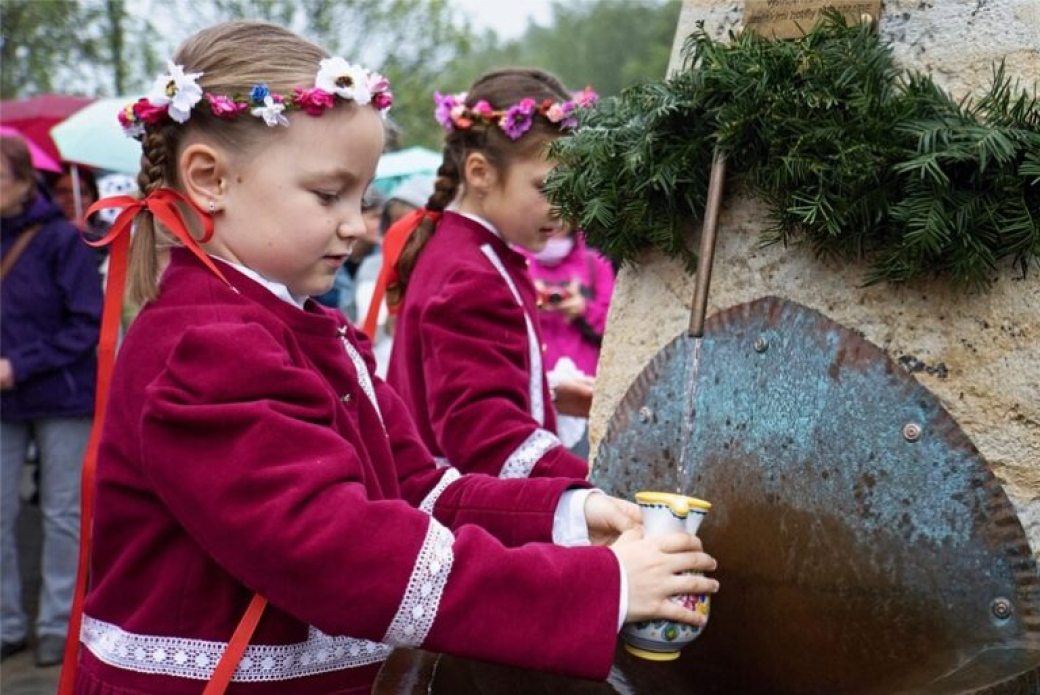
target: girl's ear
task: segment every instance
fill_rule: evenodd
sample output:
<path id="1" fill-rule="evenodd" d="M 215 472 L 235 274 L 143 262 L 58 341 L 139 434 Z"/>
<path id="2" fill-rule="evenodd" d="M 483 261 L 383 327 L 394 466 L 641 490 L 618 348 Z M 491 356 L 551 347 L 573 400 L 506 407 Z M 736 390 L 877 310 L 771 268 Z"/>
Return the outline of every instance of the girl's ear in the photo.
<path id="1" fill-rule="evenodd" d="M 187 195 L 200 209 L 207 210 L 211 213 L 221 209 L 223 205 L 223 197 L 226 190 L 225 180 L 228 172 L 228 162 L 224 153 L 206 143 L 197 142 L 187 146 L 180 155 L 179 167 L 181 181 Z"/>
<path id="2" fill-rule="evenodd" d="M 463 163 L 463 181 L 467 190 L 483 196 L 490 192 L 499 181 L 499 173 L 497 169 L 486 157 L 482 152 L 471 152 L 466 157 Z"/>

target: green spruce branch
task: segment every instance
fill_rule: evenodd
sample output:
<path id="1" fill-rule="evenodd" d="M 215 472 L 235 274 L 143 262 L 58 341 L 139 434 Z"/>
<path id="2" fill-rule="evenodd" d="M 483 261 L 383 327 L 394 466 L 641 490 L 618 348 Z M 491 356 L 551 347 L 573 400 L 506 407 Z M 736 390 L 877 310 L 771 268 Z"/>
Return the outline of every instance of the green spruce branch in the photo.
<path id="1" fill-rule="evenodd" d="M 725 43 L 712 40 L 701 27 L 684 44 L 685 69 L 667 80 L 636 86 L 584 113 L 577 133 L 554 143 L 551 154 L 560 162 L 547 184 L 548 195 L 564 216 L 583 228 L 591 241 L 617 262 L 631 261 L 648 246 L 680 260 L 693 272 L 696 258 L 685 242 L 688 225 L 703 214 L 713 150 L 717 147 L 728 156 L 730 178 L 768 203 L 771 223 L 763 236 L 763 243 L 806 243 L 819 257 L 868 261 L 865 283 L 902 282 L 921 277 L 941 277 L 964 289 L 983 289 L 993 282 L 1005 258 L 1024 275 L 1040 257 L 1040 96 L 1028 93 L 997 65 L 989 91 L 978 99 L 955 101 L 927 76 L 902 71 L 895 65 L 890 48 L 866 27 L 847 25 L 840 14 L 834 13 L 799 41 L 770 41 L 747 31 Z"/>

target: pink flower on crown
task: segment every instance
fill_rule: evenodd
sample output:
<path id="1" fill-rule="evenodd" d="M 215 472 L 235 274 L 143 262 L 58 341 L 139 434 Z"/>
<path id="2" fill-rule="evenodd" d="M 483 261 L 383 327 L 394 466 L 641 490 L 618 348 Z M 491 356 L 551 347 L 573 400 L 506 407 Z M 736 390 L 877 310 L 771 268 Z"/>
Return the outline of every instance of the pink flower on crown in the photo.
<path id="1" fill-rule="evenodd" d="M 484 118 L 491 118 L 494 114 L 494 110 L 488 101 L 484 100 L 480 100 L 472 107 L 471 111 L 478 116 Z"/>
<path id="2" fill-rule="evenodd" d="M 372 104 L 376 109 L 382 111 L 389 108 L 393 103 L 393 94 L 388 90 L 377 92 L 373 95 Z"/>
<path id="3" fill-rule="evenodd" d="M 499 124 L 502 129 L 511 140 L 517 140 L 529 130 L 533 124 L 534 116 L 537 103 L 533 98 L 525 98 L 507 110 L 505 115 L 501 120 Z"/>
<path id="4" fill-rule="evenodd" d="M 137 139 L 141 138 L 144 134 L 145 130 L 143 122 L 139 118 L 134 111 L 133 104 L 129 104 L 119 111 L 118 118 L 126 136 Z"/>
<path id="5" fill-rule="evenodd" d="M 473 123 L 472 120 L 466 117 L 467 110 L 465 104 L 458 104 L 451 108 L 450 115 L 451 120 L 455 126 L 465 129 L 471 127 Z"/>
<path id="6" fill-rule="evenodd" d="M 236 103 L 232 98 L 225 95 L 215 95 L 205 91 L 204 96 L 209 105 L 211 113 L 220 118 L 232 119 L 248 106 L 245 104 Z"/>
<path id="7" fill-rule="evenodd" d="M 169 104 L 157 105 L 152 103 L 146 98 L 140 98 L 132 107 L 134 114 L 143 122 L 147 124 L 156 124 L 160 122 L 168 115 Z"/>
<path id="8" fill-rule="evenodd" d="M 546 118 L 553 123 L 558 123 L 566 118 L 567 112 L 566 106 L 568 105 L 573 106 L 572 102 L 567 102 L 566 104 L 554 103 L 548 108 L 545 114 Z"/>
<path id="9" fill-rule="evenodd" d="M 599 95 L 590 87 L 586 87 L 586 88 L 574 94 L 574 98 L 578 105 L 583 108 L 587 108 L 595 105 L 599 100 Z"/>
<path id="10" fill-rule="evenodd" d="M 442 127 L 448 130 L 453 130 L 455 125 L 452 116 L 452 112 L 458 105 L 463 105 L 466 97 L 466 93 L 461 93 L 453 95 L 435 92 L 434 97 L 436 107 L 435 110 L 435 117 Z"/>
<path id="11" fill-rule="evenodd" d="M 326 109 L 332 108 L 335 104 L 335 100 L 333 95 L 318 87 L 308 88 L 309 89 L 294 88 L 294 103 L 301 107 L 309 116 L 321 116 Z"/>
<path id="12" fill-rule="evenodd" d="M 374 72 L 369 74 L 368 85 L 368 89 L 374 94 L 389 91 L 390 86 L 388 80 L 382 75 Z"/>

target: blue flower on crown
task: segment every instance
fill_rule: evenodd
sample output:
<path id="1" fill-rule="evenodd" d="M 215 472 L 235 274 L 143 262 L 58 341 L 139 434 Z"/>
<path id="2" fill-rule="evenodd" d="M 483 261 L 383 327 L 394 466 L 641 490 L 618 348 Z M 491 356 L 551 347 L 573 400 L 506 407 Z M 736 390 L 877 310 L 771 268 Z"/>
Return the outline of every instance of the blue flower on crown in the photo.
<path id="1" fill-rule="evenodd" d="M 249 97 L 251 102 L 258 105 L 262 105 L 267 97 L 270 95 L 270 91 L 266 84 L 257 84 L 251 89 Z"/>

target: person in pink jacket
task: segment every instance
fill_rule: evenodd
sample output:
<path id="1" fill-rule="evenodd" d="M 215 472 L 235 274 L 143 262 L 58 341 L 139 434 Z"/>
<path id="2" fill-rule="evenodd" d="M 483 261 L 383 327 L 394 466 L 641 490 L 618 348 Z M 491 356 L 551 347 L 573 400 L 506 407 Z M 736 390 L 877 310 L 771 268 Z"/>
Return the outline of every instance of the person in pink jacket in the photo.
<path id="1" fill-rule="evenodd" d="M 544 359 L 547 369 L 551 372 L 562 358 L 569 358 L 580 372 L 588 376 L 596 375 L 600 350 L 615 279 L 613 266 L 601 253 L 587 245 L 581 231 L 568 229 L 550 238 L 542 250 L 533 253 L 520 250 L 530 259 L 529 269 L 538 294 L 538 317 L 546 347 Z"/>

